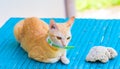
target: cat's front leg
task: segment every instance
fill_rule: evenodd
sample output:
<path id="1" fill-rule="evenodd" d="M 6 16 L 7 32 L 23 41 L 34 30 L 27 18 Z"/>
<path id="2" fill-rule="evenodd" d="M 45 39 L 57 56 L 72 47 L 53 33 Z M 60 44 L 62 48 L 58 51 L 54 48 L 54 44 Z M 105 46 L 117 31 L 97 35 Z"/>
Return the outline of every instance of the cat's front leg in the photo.
<path id="1" fill-rule="evenodd" d="M 70 62 L 68 58 L 66 56 L 66 51 L 62 54 L 61 59 L 62 63 L 67 64 L 71 63 Z"/>

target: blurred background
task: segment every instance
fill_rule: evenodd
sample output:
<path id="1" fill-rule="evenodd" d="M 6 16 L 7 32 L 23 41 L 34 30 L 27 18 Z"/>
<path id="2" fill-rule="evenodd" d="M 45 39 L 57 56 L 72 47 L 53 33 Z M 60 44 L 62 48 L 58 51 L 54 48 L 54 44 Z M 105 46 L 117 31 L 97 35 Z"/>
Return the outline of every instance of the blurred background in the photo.
<path id="1" fill-rule="evenodd" d="M 6 21 L 7 20 L 12 17 L 33 17 L 33 16 L 41 18 L 64 18 L 74 16 L 78 18 L 87 18 L 104 19 L 119 19 L 120 17 L 120 0 L 0 0 L 0 28 Z"/>
<path id="2" fill-rule="evenodd" d="M 77 17 L 81 17 L 85 18 L 83 17 L 87 18 L 85 17 L 90 18 L 97 18 L 108 19 L 109 18 L 114 19 L 112 18 L 119 19 L 120 17 L 120 0 L 77 0 L 75 1 L 76 11 L 76 15 Z"/>

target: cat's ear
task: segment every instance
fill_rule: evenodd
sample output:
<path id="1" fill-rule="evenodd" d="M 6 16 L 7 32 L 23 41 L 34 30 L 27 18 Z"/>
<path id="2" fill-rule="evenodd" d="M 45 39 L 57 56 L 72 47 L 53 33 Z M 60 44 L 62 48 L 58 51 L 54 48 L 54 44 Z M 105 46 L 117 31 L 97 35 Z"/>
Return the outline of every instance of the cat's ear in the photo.
<path id="1" fill-rule="evenodd" d="M 72 26 L 74 22 L 75 17 L 74 16 L 70 18 L 67 23 L 66 22 L 67 27 L 72 27 Z"/>
<path id="2" fill-rule="evenodd" d="M 58 30 L 58 28 L 54 20 L 52 19 L 51 18 L 49 28 L 54 30 Z"/>

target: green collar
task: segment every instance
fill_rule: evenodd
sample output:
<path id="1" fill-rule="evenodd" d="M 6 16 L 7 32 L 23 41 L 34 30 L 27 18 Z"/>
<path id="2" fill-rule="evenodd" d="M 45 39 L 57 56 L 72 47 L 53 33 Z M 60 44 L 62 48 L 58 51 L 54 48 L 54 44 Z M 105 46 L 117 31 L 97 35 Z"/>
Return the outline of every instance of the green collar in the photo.
<path id="1" fill-rule="evenodd" d="M 56 47 L 57 48 L 68 49 L 73 49 L 75 47 L 73 46 L 69 46 L 61 47 L 53 43 L 52 42 L 48 37 L 47 41 L 50 45 Z"/>

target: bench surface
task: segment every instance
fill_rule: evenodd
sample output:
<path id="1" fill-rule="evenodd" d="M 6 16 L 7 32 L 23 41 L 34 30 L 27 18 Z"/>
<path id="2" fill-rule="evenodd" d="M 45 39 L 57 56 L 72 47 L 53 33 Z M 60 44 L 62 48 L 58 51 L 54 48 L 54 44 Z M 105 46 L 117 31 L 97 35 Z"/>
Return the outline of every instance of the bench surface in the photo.
<path id="1" fill-rule="evenodd" d="M 74 25 L 73 26 L 71 30 L 72 32 L 72 37 L 73 35 L 71 42 L 70 41 L 69 45 L 75 46 L 75 48 L 71 50 L 68 50 L 67 55 L 67 56 L 70 60 L 70 64 L 66 65 L 65 65 L 60 61 L 56 62 L 58 63 L 50 64 L 38 62 L 29 58 L 28 58 L 27 54 L 20 46 L 20 45 L 15 39 L 13 32 L 14 25 L 19 21 L 25 18 L 10 18 L 5 24 L 1 29 L 0 27 L 0 69 L 120 69 L 120 20 L 111 20 L 93 19 L 75 19 Z M 114 59 L 110 60 L 110 61 L 104 64 L 99 62 L 92 63 L 88 62 L 85 61 L 86 56 L 89 51 L 91 47 L 96 46 L 96 45 L 100 45 L 112 47 L 118 52 L 118 56 Z M 59 18 L 55 18 L 55 21 L 58 22 L 64 22 L 68 20 L 68 19 Z M 49 23 L 50 18 L 43 18 L 41 19 L 48 23 Z"/>

